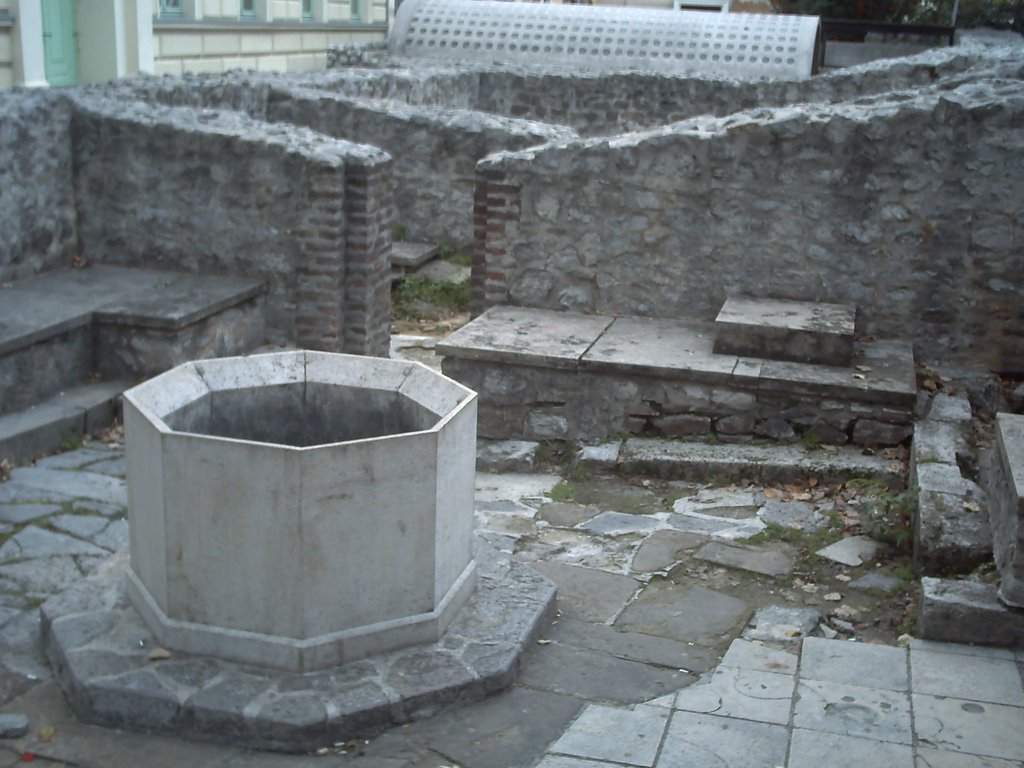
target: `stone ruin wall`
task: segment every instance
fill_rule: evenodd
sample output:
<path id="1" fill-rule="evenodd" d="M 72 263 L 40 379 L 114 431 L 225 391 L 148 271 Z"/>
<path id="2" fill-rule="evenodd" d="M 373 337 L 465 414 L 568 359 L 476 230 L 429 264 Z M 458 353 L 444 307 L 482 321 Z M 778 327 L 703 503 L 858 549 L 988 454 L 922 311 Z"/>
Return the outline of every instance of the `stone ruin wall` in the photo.
<path id="1" fill-rule="evenodd" d="M 708 80 L 627 73 L 602 76 L 479 65 L 416 65 L 405 59 L 305 76 L 241 74 L 134 79 L 84 90 L 83 98 L 110 99 L 101 119 L 62 94 L 5 94 L 7 112 L 19 117 L 0 128 L 4 205 L 0 209 L 0 276 L 10 279 L 66 264 L 77 251 L 96 260 L 211 269 L 269 276 L 275 327 L 292 334 L 304 261 L 295 237 L 279 237 L 280 249 L 264 247 L 282 232 L 298 233 L 307 215 L 303 176 L 273 171 L 276 163 L 316 166 L 332 139 L 372 143 L 386 151 L 370 163 L 365 146 L 343 161 L 346 249 L 376 254 L 375 278 L 343 268 L 317 283 L 323 297 L 344 283 L 346 312 L 373 314 L 363 326 L 380 347 L 387 332 L 386 242 L 392 218 L 413 237 L 462 244 L 475 236 L 474 308 L 502 302 L 588 311 L 712 318 L 724 296 L 738 293 L 858 303 L 864 332 L 914 337 L 926 357 L 961 352 L 990 367 L 1008 371 L 1022 365 L 1020 186 L 1020 52 L 967 45 L 793 82 Z M 193 191 L 188 180 L 141 167 L 151 155 L 170 165 L 198 131 L 211 149 L 226 124 L 233 124 L 235 169 L 254 192 L 266 185 L 283 193 L 259 218 L 233 212 L 248 232 L 235 233 L 216 214 L 199 220 L 219 233 L 209 244 L 197 234 L 195 211 L 177 204 Z M 77 109 L 79 124 L 122 125 L 131 163 L 101 152 L 84 164 L 74 193 L 70 114 Z M 98 227 L 99 195 L 128 207 L 145 246 L 131 251 L 124 224 Z M 117 115 L 132 101 L 179 107 L 176 127 Z M 160 189 L 149 202 L 97 186 L 103 172 L 125 181 L 124 189 Z M 245 208 L 253 203 L 230 182 L 209 180 L 206 191 Z M 170 226 L 151 227 L 155 199 L 173 209 L 181 226 L 172 244 Z M 338 315 L 312 334 L 341 333 Z M 252 151 L 261 161 L 247 170 L 242 155 Z"/>
<path id="2" fill-rule="evenodd" d="M 497 154 L 480 162 L 476 214 L 477 246 L 474 267 L 474 310 L 501 303 L 602 313 L 712 320 L 728 294 L 857 303 L 861 333 L 912 338 L 924 359 L 967 358 L 997 371 L 1024 371 L 1024 260 L 1022 231 L 1024 148 L 1019 139 L 1024 123 L 1024 67 L 1019 58 L 991 63 L 987 71 L 941 81 L 931 88 L 892 93 L 834 104 L 805 104 L 740 112 L 725 118 L 701 117 L 645 132 Z"/>
<path id="3" fill-rule="evenodd" d="M 268 325 L 281 337 L 311 348 L 382 354 L 388 347 L 390 211 L 390 158 L 377 148 L 330 140 L 305 129 L 282 125 L 272 133 L 239 112 L 216 113 L 85 96 L 79 98 L 72 123 L 80 252 L 90 262 L 263 278 L 267 286 Z"/>
<path id="4" fill-rule="evenodd" d="M 0 232 L 0 283 L 24 278 L 41 271 L 67 265 L 75 254 L 77 236 L 72 181 L 73 168 L 70 137 L 71 103 L 62 93 L 43 91 L 26 92 L 18 90 L 0 94 Z"/>

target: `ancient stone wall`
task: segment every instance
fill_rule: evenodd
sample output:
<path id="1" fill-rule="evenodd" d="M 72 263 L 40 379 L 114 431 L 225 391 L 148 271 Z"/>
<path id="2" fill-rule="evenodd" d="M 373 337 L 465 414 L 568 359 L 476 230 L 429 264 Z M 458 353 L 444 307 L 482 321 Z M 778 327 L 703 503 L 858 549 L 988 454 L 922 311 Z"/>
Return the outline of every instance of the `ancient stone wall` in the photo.
<path id="1" fill-rule="evenodd" d="M 472 243 L 472 207 L 476 161 L 495 151 L 532 146 L 555 140 L 567 140 L 577 137 L 571 129 L 468 111 L 404 105 L 392 102 L 356 100 L 327 92 L 274 86 L 268 102 L 267 116 L 270 121 L 307 126 L 320 133 L 353 141 L 370 143 L 387 151 L 394 159 L 396 220 L 410 239 L 468 245 Z"/>
<path id="2" fill-rule="evenodd" d="M 60 266 L 68 266 L 75 253 L 76 231 L 72 178 L 72 163 L 70 133 L 71 109 L 69 99 L 56 92 L 19 90 L 0 94 L 0 282 L 7 282 Z"/>
<path id="3" fill-rule="evenodd" d="M 712 319 L 728 294 L 853 303 L 859 307 L 858 330 L 869 335 L 911 337 L 925 358 L 963 354 L 996 370 L 1024 370 L 1024 271 L 1023 184 L 1024 87 L 1020 61 L 984 80 L 833 105 L 806 105 L 741 112 L 726 118 L 701 117 L 652 131 L 491 156 L 478 165 L 474 299 L 476 310 L 499 303 L 632 315 Z"/>
<path id="4" fill-rule="evenodd" d="M 379 149 L 326 138 L 303 128 L 265 125 L 241 114 L 155 106 L 95 96 L 77 98 L 73 126 L 80 251 L 92 262 L 258 277 L 267 282 L 267 326 L 278 339 L 290 340 L 308 348 L 375 354 L 386 354 L 388 343 L 390 224 L 390 157 Z"/>

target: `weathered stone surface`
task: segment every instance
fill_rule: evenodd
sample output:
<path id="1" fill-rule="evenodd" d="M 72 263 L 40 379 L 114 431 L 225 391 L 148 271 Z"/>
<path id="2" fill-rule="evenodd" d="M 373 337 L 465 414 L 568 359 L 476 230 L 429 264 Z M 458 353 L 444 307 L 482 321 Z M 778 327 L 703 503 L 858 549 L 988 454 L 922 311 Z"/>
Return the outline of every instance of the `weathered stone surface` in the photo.
<path id="1" fill-rule="evenodd" d="M 991 457 L 991 487 L 989 514 L 991 523 L 995 560 L 1001 576 L 999 597 L 1010 606 L 1024 607 L 1024 415 L 999 413 L 996 420 L 996 446 Z"/>
<path id="2" fill-rule="evenodd" d="M 535 568 L 553 581 L 558 587 L 558 608 L 563 616 L 584 621 L 597 622 L 606 622 L 616 617 L 635 594 L 641 585 L 634 579 L 593 569 L 552 562 L 538 562 L 533 564 Z"/>
<path id="3" fill-rule="evenodd" d="M 960 424 L 966 424 L 970 422 L 972 414 L 970 400 L 964 395 L 950 395 L 943 393 L 936 393 L 933 397 L 927 414 L 928 420 L 942 422 Z"/>
<path id="4" fill-rule="evenodd" d="M 818 625 L 821 620 L 820 614 L 812 608 L 801 608 L 786 606 L 771 605 L 757 609 L 749 625 L 743 632 L 743 638 L 748 640 L 794 642 L 808 636 Z"/>
<path id="5" fill-rule="evenodd" d="M 702 587 L 666 582 L 649 584 L 626 608 L 615 622 L 615 627 L 703 645 L 713 645 L 744 621 L 751 610 L 743 600 Z"/>
<path id="6" fill-rule="evenodd" d="M 674 565 L 687 550 L 692 550 L 704 543 L 706 537 L 702 535 L 675 530 L 660 530 L 653 533 L 645 539 L 635 553 L 632 563 L 632 570 L 637 573 L 646 573 L 664 570 Z"/>
<path id="7" fill-rule="evenodd" d="M 975 582 L 924 577 L 921 581 L 921 598 L 916 635 L 924 639 L 969 644 L 1013 646 L 1024 646 L 1024 610 L 1005 606 L 998 597 L 996 586 Z"/>
<path id="8" fill-rule="evenodd" d="M 993 547 L 992 531 L 985 513 L 981 505 L 961 496 L 927 491 L 918 493 L 914 533 L 914 560 L 917 573 L 931 575 L 944 575 L 969 572 L 991 558 Z"/>
<path id="9" fill-rule="evenodd" d="M 583 648 L 621 658 L 692 673 L 702 673 L 708 670 L 718 658 L 712 650 L 689 643 L 643 633 L 625 631 L 602 624 L 592 624 L 569 619 L 561 619 L 553 625 L 546 635 L 554 642 L 577 648 Z"/>
<path id="10" fill-rule="evenodd" d="M 793 558 L 777 547 L 759 547 L 734 544 L 726 544 L 722 542 L 709 542 L 700 548 L 694 555 L 699 559 L 733 568 L 737 568 L 768 576 L 781 576 L 789 573 L 793 566 Z"/>
<path id="11" fill-rule="evenodd" d="M 849 366 L 851 361 L 856 307 L 845 305 L 744 298 L 734 297 L 727 298 L 715 320 L 717 332 L 715 344 L 716 351 L 727 354 L 839 366 Z"/>
<path id="12" fill-rule="evenodd" d="M 894 424 L 866 419 L 858 419 L 854 426 L 852 437 L 852 442 L 861 445 L 893 445 L 900 444 L 913 434 L 914 430 L 909 424 Z"/>
<path id="13" fill-rule="evenodd" d="M 284 671 L 259 671 L 223 661 L 173 653 L 170 659 L 152 660 L 148 650 L 159 645 L 135 611 L 126 602 L 121 590 L 122 571 L 113 570 L 79 583 L 72 591 L 44 603 L 42 612 L 47 651 L 75 708 L 92 722 L 231 740 L 249 747 L 304 750 L 344 740 L 374 727 L 422 716 L 455 701 L 472 701 L 510 684 L 523 654 L 551 615 L 555 588 L 539 574 L 483 546 L 476 553 L 481 566 L 479 588 L 438 643 L 376 656 L 372 660 L 301 675 Z"/>
<path id="14" fill-rule="evenodd" d="M 19 738 L 27 732 L 28 728 L 28 719 L 24 714 L 0 714 L 0 738 L 5 739 L 10 739 Z"/>
<path id="15" fill-rule="evenodd" d="M 527 472 L 533 469 L 536 454 L 540 444 L 532 441 L 521 441 L 509 440 L 505 441 L 477 440 L 477 469 L 498 472 Z"/>
<path id="16" fill-rule="evenodd" d="M 861 565 L 866 561 L 873 559 L 877 548 L 877 542 L 865 536 L 848 536 L 817 551 L 816 555 L 850 567 L 856 567 Z"/>

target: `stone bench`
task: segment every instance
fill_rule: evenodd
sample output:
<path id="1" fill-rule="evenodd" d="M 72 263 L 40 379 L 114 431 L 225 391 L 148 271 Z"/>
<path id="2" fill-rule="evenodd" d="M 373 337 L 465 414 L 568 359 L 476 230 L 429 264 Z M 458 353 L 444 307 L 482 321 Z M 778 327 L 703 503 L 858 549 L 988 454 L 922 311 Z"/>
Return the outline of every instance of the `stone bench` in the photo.
<path id="1" fill-rule="evenodd" d="M 715 329 L 711 323 L 648 318 L 602 316 L 504 306 L 492 308 L 437 345 L 445 373 L 481 393 L 478 434 L 486 438 L 593 440 L 619 434 L 713 435 L 724 441 L 747 441 L 756 437 L 826 443 L 897 444 L 910 435 L 917 396 L 913 357 L 909 342 L 882 340 L 853 344 L 853 366 L 844 367 L 769 360 L 714 352 Z"/>

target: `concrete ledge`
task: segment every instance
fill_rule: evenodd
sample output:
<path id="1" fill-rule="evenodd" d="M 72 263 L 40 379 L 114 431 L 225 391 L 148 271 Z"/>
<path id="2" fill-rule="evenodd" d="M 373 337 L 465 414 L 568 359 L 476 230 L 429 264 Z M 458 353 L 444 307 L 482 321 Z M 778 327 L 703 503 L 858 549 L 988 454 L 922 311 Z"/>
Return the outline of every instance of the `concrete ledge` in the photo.
<path id="1" fill-rule="evenodd" d="M 1024 647 L 1024 610 L 1009 608 L 999 601 L 995 585 L 926 577 L 921 580 L 921 599 L 917 633 L 923 639 L 972 644 Z"/>
<path id="2" fill-rule="evenodd" d="M 69 390 L 49 400 L 22 411 L 0 416 L 0 457 L 16 464 L 23 463 L 60 446 L 67 439 L 95 432 L 109 425 L 119 410 L 119 399 L 122 392 L 130 385 L 126 382 L 116 381 L 85 385 Z"/>
<path id="3" fill-rule="evenodd" d="M 999 413 L 996 420 L 996 441 L 991 464 L 992 473 L 990 514 L 993 532 L 995 561 L 1001 576 L 999 598 L 1009 605 L 1024 607 L 1024 415 Z"/>
<path id="4" fill-rule="evenodd" d="M 434 714 L 441 707 L 475 701 L 509 686 L 519 672 L 523 656 L 554 615 L 555 587 L 545 576 L 478 542 L 475 554 L 479 567 L 479 585 L 440 640 L 313 673 L 299 673 L 262 669 L 200 656 L 152 654 L 160 644 L 125 598 L 121 580 L 128 560 L 122 552 L 116 563 L 43 604 L 41 611 L 46 652 L 77 716 L 85 721 L 113 727 L 168 733 L 203 740 L 228 741 L 250 748 L 307 751 L 371 733 L 380 728 Z"/>

